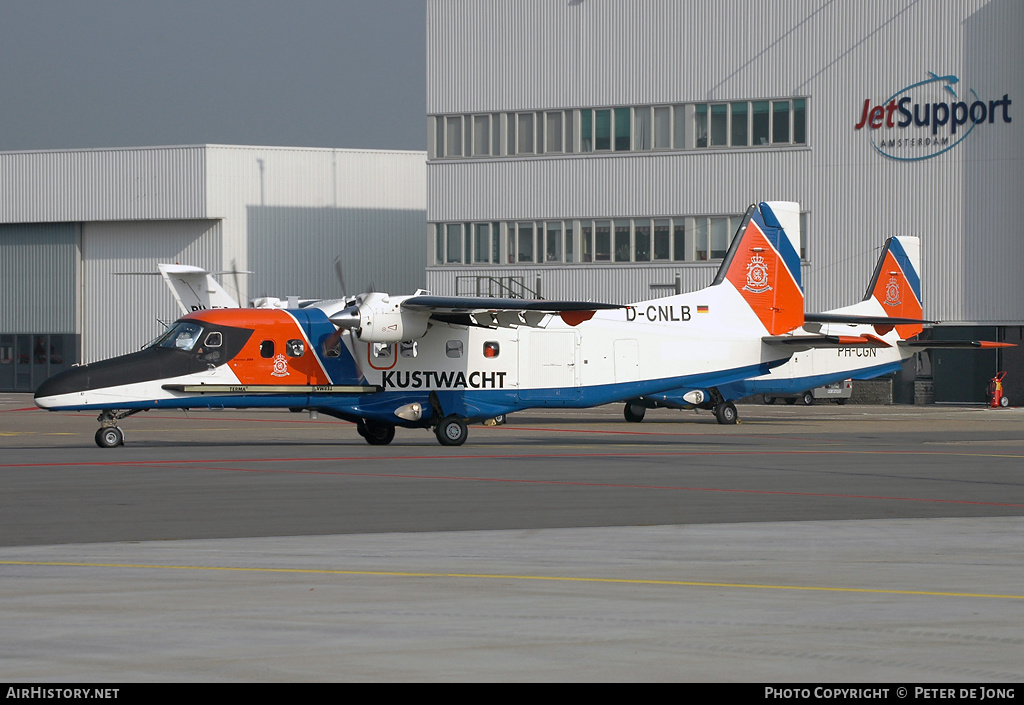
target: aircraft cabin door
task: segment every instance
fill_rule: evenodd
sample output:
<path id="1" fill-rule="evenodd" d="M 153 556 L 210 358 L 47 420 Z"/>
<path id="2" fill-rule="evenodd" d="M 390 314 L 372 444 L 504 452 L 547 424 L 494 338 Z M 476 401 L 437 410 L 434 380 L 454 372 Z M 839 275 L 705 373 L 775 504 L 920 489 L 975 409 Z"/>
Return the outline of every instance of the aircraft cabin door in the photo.
<path id="1" fill-rule="evenodd" d="M 550 331 L 519 328 L 519 398 L 525 400 L 574 400 L 580 398 L 577 331 Z"/>

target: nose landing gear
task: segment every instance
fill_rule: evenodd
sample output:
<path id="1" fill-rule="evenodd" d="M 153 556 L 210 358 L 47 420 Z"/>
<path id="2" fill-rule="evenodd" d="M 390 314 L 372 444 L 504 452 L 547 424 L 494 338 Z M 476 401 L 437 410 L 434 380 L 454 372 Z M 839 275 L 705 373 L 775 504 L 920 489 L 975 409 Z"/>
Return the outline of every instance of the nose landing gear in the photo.
<path id="1" fill-rule="evenodd" d="M 96 445 L 102 448 L 112 448 L 124 445 L 124 432 L 115 424 L 120 420 L 137 413 L 143 409 L 136 409 L 132 410 L 103 410 L 97 418 L 101 425 L 94 437 Z"/>

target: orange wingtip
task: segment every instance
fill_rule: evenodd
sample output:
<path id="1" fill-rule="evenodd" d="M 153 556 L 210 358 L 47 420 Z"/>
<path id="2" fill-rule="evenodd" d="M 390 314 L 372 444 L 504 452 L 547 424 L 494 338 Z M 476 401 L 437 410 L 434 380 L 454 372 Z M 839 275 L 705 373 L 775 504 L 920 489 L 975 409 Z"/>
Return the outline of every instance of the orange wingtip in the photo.
<path id="1" fill-rule="evenodd" d="M 1012 347 L 1016 347 L 1018 344 L 1002 342 L 986 341 L 979 341 L 981 348 L 995 348 Z"/>

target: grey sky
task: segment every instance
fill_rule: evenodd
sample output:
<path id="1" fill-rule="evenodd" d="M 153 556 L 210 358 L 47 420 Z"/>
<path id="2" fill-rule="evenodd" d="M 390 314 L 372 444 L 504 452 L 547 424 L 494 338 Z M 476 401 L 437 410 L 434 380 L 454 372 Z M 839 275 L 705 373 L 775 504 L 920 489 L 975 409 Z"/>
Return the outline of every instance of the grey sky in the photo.
<path id="1" fill-rule="evenodd" d="M 0 151 L 210 143 L 354 148 L 425 149 L 425 0 L 78 0 L 0 0 Z"/>

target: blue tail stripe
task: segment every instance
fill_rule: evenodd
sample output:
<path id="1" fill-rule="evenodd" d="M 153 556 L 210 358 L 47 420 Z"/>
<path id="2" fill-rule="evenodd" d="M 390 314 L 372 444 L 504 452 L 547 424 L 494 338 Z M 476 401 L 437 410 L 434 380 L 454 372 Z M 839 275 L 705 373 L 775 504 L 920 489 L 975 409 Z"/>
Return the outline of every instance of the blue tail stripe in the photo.
<path id="1" fill-rule="evenodd" d="M 802 289 L 800 259 L 799 253 L 794 248 L 789 238 L 785 233 L 783 227 L 767 203 L 761 202 L 753 217 L 764 233 L 766 237 L 782 258 L 797 284 Z"/>
<path id="2" fill-rule="evenodd" d="M 901 268 L 919 303 L 923 304 L 923 300 L 921 296 L 921 285 L 919 275 L 906 252 L 897 238 L 894 237 L 889 239 L 889 250 L 894 257 Z"/>

